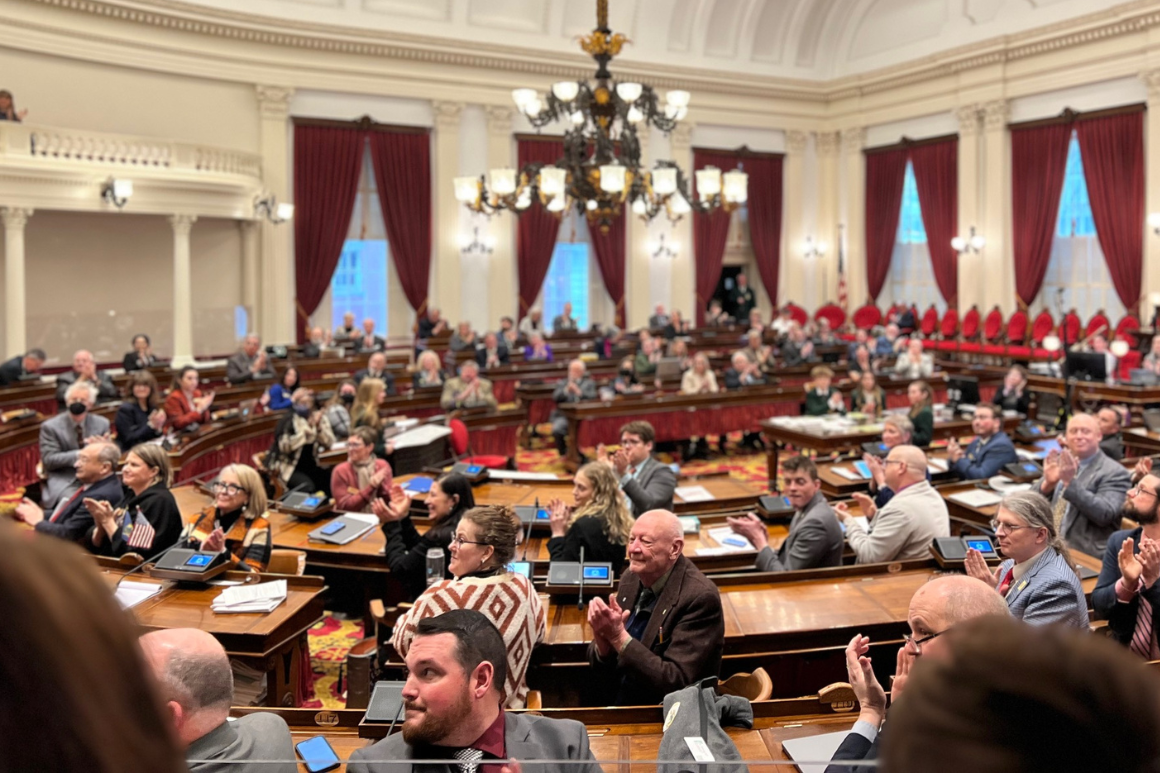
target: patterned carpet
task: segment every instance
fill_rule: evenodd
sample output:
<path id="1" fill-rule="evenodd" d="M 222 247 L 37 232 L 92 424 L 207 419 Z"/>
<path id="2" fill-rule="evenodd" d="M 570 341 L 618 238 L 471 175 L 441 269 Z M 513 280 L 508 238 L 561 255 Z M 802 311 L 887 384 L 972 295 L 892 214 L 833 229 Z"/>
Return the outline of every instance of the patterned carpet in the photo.
<path id="1" fill-rule="evenodd" d="M 314 684 L 314 698 L 303 704 L 308 708 L 341 708 L 345 706 L 345 695 L 340 692 L 339 678 L 346 655 L 351 646 L 364 637 L 362 621 L 345 620 L 328 613 L 322 621 L 309 631 L 310 658 Z M 763 452 L 756 453 L 739 447 L 742 433 L 732 433 L 726 440 L 724 455 L 712 451 L 708 460 L 694 460 L 681 465 L 685 473 L 701 473 L 726 471 L 735 477 L 763 487 L 766 480 L 766 458 Z M 543 425 L 541 437 L 532 441 L 532 449 L 520 449 L 517 453 L 518 469 L 526 471 L 565 473 L 563 463 L 551 443 L 548 425 Z M 679 457 L 669 453 L 657 453 L 658 458 L 665 462 L 679 461 Z M 595 449 L 585 449 L 586 455 L 591 456 Z"/>

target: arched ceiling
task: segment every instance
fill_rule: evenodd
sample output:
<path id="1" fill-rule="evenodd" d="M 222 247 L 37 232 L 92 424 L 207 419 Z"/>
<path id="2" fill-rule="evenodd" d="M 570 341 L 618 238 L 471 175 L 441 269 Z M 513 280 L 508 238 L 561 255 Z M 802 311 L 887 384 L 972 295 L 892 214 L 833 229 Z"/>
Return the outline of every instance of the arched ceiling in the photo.
<path id="1" fill-rule="evenodd" d="M 1140 6 L 1120 0 L 610 0 L 610 27 L 632 39 L 620 57 L 627 61 L 766 76 L 821 80 L 873 71 L 971 44 L 1046 27 L 1085 16 L 1114 13 L 1116 6 Z M 595 25 L 595 0 L 245 0 L 182 0 L 183 7 L 201 6 L 261 25 L 264 21 L 319 25 L 515 50 L 525 53 L 578 51 L 575 40 Z M 170 0 L 152 0 L 156 4 L 177 5 Z"/>

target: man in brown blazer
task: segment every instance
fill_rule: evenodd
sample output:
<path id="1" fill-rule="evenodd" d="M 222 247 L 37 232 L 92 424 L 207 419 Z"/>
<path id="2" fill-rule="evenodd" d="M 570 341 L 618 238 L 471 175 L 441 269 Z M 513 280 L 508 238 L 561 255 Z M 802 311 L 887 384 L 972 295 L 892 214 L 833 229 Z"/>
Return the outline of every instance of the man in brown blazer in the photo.
<path id="1" fill-rule="evenodd" d="M 651 510 L 638 517 L 632 529 L 628 549 L 629 567 L 607 604 L 600 598 L 592 599 L 587 617 L 595 635 L 588 649 L 589 661 L 605 683 L 613 685 L 612 705 L 646 705 L 660 703 L 665 695 L 719 673 L 723 646 L 724 626 L 720 596 L 716 586 L 683 555 L 683 530 L 675 514 L 665 510 Z"/>

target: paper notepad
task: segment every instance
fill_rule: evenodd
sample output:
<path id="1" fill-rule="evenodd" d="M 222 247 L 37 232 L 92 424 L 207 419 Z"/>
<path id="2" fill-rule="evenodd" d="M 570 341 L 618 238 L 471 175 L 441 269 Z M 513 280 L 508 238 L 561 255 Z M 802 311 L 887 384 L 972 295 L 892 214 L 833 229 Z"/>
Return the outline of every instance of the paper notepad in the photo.
<path id="1" fill-rule="evenodd" d="M 162 585 L 154 583 L 149 583 L 129 581 L 120 582 L 114 597 L 123 609 L 128 609 L 158 594 L 162 589 Z"/>
<path id="2" fill-rule="evenodd" d="M 1002 497 L 996 493 L 979 489 L 975 489 L 951 495 L 947 498 L 970 507 L 981 508 L 997 504 L 1001 501 Z"/>
<path id="3" fill-rule="evenodd" d="M 729 552 L 755 551 L 756 549 L 750 541 L 742 535 L 734 532 L 731 528 L 727 526 L 711 528 L 707 531 L 708 535 L 724 549 Z"/>
<path id="4" fill-rule="evenodd" d="M 712 501 L 716 498 L 706 489 L 698 484 L 694 486 L 684 486 L 676 487 L 675 494 L 681 498 L 685 503 Z"/>
<path id="5" fill-rule="evenodd" d="M 834 473 L 847 480 L 859 482 L 865 479 L 860 474 L 847 467 L 832 467 L 831 469 Z"/>
<path id="6" fill-rule="evenodd" d="M 946 459 L 936 458 L 928 458 L 928 467 L 932 473 L 942 473 L 947 472 L 949 468 L 949 464 Z"/>
<path id="7" fill-rule="evenodd" d="M 212 601 L 211 608 L 215 613 L 265 613 L 271 611 L 285 601 L 288 593 L 286 579 L 269 582 L 228 587 Z"/>

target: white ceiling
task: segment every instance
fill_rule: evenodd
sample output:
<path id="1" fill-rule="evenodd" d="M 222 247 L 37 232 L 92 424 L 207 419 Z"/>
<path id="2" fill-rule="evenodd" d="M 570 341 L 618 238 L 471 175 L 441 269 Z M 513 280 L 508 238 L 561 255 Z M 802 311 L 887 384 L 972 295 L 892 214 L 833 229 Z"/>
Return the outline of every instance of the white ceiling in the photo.
<path id="1" fill-rule="evenodd" d="M 824 79 L 862 73 L 914 60 L 962 46 L 1015 34 L 1128 5 L 1122 0 L 610 0 L 610 26 L 633 40 L 620 58 L 644 63 L 793 78 Z M 577 52 L 576 37 L 590 31 L 595 21 L 595 0 L 185 0 L 190 4 L 291 22 L 350 28 L 352 32 L 365 31 L 538 51 Z"/>

